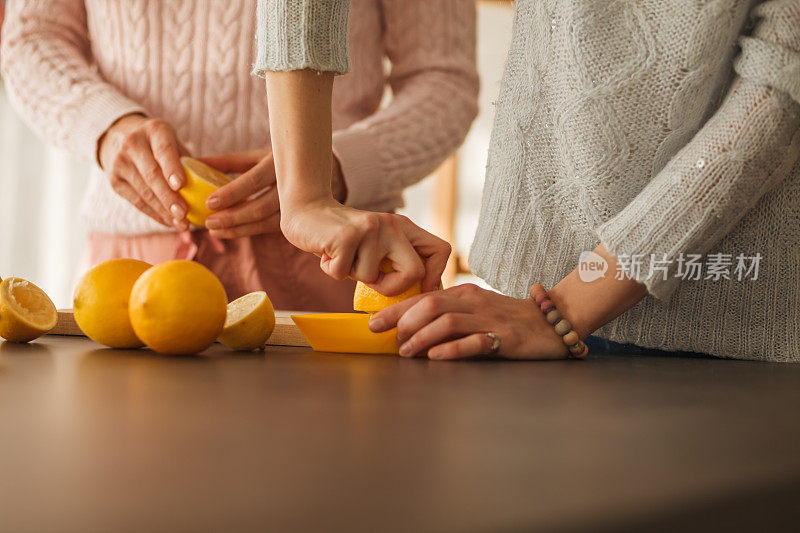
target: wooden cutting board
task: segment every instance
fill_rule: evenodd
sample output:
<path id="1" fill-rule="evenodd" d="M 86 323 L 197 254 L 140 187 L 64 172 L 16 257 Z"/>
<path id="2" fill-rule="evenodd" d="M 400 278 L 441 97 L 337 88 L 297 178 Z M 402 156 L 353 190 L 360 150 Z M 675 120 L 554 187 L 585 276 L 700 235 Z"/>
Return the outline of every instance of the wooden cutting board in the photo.
<path id="1" fill-rule="evenodd" d="M 303 335 L 299 330 L 291 319 L 290 315 L 299 313 L 288 311 L 276 311 L 276 323 L 272 334 L 268 340 L 266 345 L 279 346 L 289 346 L 308 347 L 310 346 Z M 57 335 L 80 336 L 85 336 L 76 323 L 71 309 L 62 309 L 58 311 L 58 321 L 57 325 L 49 334 Z"/>

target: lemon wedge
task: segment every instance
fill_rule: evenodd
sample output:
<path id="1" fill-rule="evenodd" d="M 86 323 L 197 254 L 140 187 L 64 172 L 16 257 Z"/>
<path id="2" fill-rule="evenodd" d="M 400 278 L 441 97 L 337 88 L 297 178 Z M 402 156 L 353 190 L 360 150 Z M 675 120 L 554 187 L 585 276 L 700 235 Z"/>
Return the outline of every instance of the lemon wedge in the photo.
<path id="1" fill-rule="evenodd" d="M 131 324 L 129 314 L 129 301 L 132 288 L 137 279 L 153 265 L 133 259 L 112 259 L 96 266 L 86 273 L 76 288 L 73 300 L 73 310 L 76 323 L 89 338 L 101 344 L 115 348 L 137 348 L 143 346 L 143 342 L 136 336 Z"/>
<path id="2" fill-rule="evenodd" d="M 13 277 L 3 280 L 0 284 L 0 337 L 13 342 L 28 342 L 45 334 L 56 326 L 58 319 L 56 307 L 48 296 L 38 287 L 32 283 L 23 279 Z"/>
<path id="3" fill-rule="evenodd" d="M 376 354 L 398 354 L 398 347 L 396 341 L 396 328 L 380 333 L 373 333 L 368 326 L 370 315 L 361 313 L 330 313 L 324 314 L 292 315 L 292 319 L 306 338 L 313 349 L 317 351 L 341 353 Z"/>
<path id="4" fill-rule="evenodd" d="M 196 159 L 184 156 L 180 158 L 187 180 L 185 186 L 178 192 L 187 203 L 188 207 L 186 218 L 190 223 L 196 226 L 204 226 L 206 219 L 213 211 L 207 207 L 206 202 L 209 196 L 219 188 L 231 182 L 230 178 L 225 174 L 210 166 Z"/>
<path id="5" fill-rule="evenodd" d="M 259 348 L 265 345 L 275 326 L 275 315 L 273 307 L 266 293 L 262 291 L 258 291 L 243 296 L 228 304 L 226 321 L 222 333 L 217 340 L 233 350 L 250 351 Z"/>
<path id="6" fill-rule="evenodd" d="M 136 280 L 131 292 L 129 306 L 130 319 L 135 335 L 156 352 L 167 354 L 196 354 L 208 348 L 219 336 L 225 323 L 227 308 L 227 299 L 223 285 L 213 273 L 200 263 L 184 260 L 174 260 L 160 264 L 149 269 Z"/>

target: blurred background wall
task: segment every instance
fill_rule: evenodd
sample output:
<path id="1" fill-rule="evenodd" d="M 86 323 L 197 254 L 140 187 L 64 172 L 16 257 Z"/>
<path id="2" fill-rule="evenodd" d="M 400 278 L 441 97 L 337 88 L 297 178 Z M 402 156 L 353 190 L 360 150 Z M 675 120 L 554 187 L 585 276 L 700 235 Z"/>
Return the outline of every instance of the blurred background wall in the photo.
<path id="1" fill-rule="evenodd" d="M 85 230 L 78 217 L 80 201 L 88 181 L 88 163 L 75 160 L 63 151 L 46 144 L 36 137 L 16 115 L 9 103 L 4 89 L 0 86 L 0 277 L 17 276 L 26 278 L 42 287 L 60 307 L 71 307 L 71 293 L 77 265 L 85 239 Z M 458 178 L 456 222 L 454 240 L 456 251 L 466 257 L 477 223 L 490 132 L 494 114 L 493 102 L 496 97 L 511 36 L 512 8 L 507 2 L 479 1 L 478 6 L 478 65 L 481 78 L 480 111 L 464 144 L 458 154 Z M 432 179 L 427 179 L 406 191 L 406 205 L 403 212 L 424 227 L 431 228 L 436 207 Z M 462 275 L 460 281 L 468 279 Z"/>

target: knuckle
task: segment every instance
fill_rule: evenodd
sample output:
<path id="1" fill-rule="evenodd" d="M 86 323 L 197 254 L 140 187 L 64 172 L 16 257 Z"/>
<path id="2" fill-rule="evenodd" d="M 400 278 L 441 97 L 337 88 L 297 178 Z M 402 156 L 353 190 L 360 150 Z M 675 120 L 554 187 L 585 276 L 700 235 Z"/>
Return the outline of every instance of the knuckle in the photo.
<path id="1" fill-rule="evenodd" d="M 138 145 L 139 138 L 138 136 L 138 132 L 134 131 L 134 132 L 127 134 L 122 140 L 121 145 L 120 145 L 123 151 L 131 151 L 135 149 Z"/>
<path id="2" fill-rule="evenodd" d="M 447 330 L 454 330 L 458 325 L 458 320 L 457 316 L 453 313 L 447 313 L 441 316 L 442 324 Z"/>
<path id="3" fill-rule="evenodd" d="M 156 181 L 157 179 L 161 177 L 161 171 L 159 166 L 152 164 L 147 167 L 144 171 L 144 176 L 148 181 L 152 183 Z"/>
<path id="4" fill-rule="evenodd" d="M 476 285 L 472 283 L 468 283 L 461 286 L 462 287 L 461 291 L 466 295 L 472 296 L 476 295 L 480 292 L 480 288 Z"/>
<path id="5" fill-rule="evenodd" d="M 155 141 L 152 146 L 154 155 L 159 156 L 163 156 L 169 153 L 172 148 L 172 144 L 168 140 L 162 139 L 158 139 L 160 140 Z"/>
<path id="6" fill-rule="evenodd" d="M 379 216 L 380 223 L 394 230 L 397 230 L 399 225 L 398 222 L 398 215 L 393 214 L 389 213 L 381 213 Z"/>
<path id="7" fill-rule="evenodd" d="M 112 164 L 112 170 L 118 169 L 123 167 L 125 163 L 125 158 L 122 153 L 123 152 L 119 152 L 113 157 L 112 161 L 111 166 Z"/>
<path id="8" fill-rule="evenodd" d="M 373 213 L 364 213 L 361 218 L 363 218 L 361 222 L 365 232 L 374 232 L 378 230 L 381 226 L 381 222 L 380 215 Z"/>
<path id="9" fill-rule="evenodd" d="M 146 188 L 141 192 L 141 196 L 144 201 L 151 204 L 157 201 L 157 197 L 155 193 L 152 189 L 148 188 Z"/>
<path id="10" fill-rule="evenodd" d="M 253 207 L 253 213 L 254 217 L 258 220 L 262 220 L 267 218 L 268 214 L 268 209 L 266 205 L 262 203 L 259 203 Z"/>
<path id="11" fill-rule="evenodd" d="M 248 192 L 254 193 L 260 190 L 262 185 L 261 181 L 261 177 L 257 172 L 248 173 L 245 183 L 246 188 Z"/>
<path id="12" fill-rule="evenodd" d="M 166 127 L 166 123 L 163 119 L 159 118 L 152 118 L 147 120 L 144 124 L 144 126 L 148 131 L 153 132 Z"/>
<path id="13" fill-rule="evenodd" d="M 378 271 L 366 272 L 366 270 L 362 276 L 361 275 L 363 283 L 370 285 L 375 283 L 380 279 L 380 274 Z"/>
<path id="14" fill-rule="evenodd" d="M 417 304 L 424 313 L 429 314 L 435 314 L 440 309 L 441 305 L 439 299 L 435 298 L 431 295 L 427 295 Z"/>

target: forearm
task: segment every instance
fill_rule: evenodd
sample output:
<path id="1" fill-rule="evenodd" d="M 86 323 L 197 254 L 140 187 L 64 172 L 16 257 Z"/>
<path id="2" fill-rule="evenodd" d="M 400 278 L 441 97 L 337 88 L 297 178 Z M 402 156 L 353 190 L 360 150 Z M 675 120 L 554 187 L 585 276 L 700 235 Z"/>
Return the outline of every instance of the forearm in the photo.
<path id="1" fill-rule="evenodd" d="M 321 73 L 309 70 L 300 70 L 285 72 L 267 72 L 266 79 L 270 127 L 281 210 L 285 212 L 307 203 L 331 198 L 332 149 L 331 144 L 332 129 L 331 100 L 333 81 L 333 73 Z"/>
<path id="2" fill-rule="evenodd" d="M 593 251 L 605 260 L 608 266 L 605 275 L 593 281 L 586 282 L 580 279 L 578 266 L 549 291 L 551 298 L 563 316 L 569 320 L 573 328 L 582 340 L 599 328 L 631 308 L 648 293 L 645 285 L 626 277 L 620 278 L 615 274 L 619 271 L 616 258 L 601 244 Z"/>

